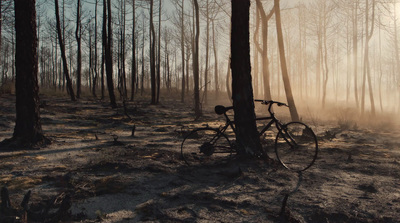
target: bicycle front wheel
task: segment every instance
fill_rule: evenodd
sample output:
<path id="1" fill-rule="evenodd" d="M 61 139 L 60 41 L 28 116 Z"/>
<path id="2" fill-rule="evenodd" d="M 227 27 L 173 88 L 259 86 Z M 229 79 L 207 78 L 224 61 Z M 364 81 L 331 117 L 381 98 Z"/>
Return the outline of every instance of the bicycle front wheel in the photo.
<path id="1" fill-rule="evenodd" d="M 185 137 L 181 145 L 181 156 L 187 165 L 196 165 L 200 164 L 211 165 L 216 163 L 220 163 L 229 162 L 231 158 L 233 149 L 229 140 L 225 134 L 216 129 L 208 128 L 202 128 L 194 130 Z"/>
<path id="2" fill-rule="evenodd" d="M 314 163 L 317 157 L 318 151 L 318 144 L 316 136 L 311 128 L 305 124 L 300 122 L 291 122 L 287 124 L 282 126 L 276 138 L 275 143 L 275 151 L 277 158 L 282 165 L 286 168 L 295 171 L 303 171 L 311 167 Z"/>

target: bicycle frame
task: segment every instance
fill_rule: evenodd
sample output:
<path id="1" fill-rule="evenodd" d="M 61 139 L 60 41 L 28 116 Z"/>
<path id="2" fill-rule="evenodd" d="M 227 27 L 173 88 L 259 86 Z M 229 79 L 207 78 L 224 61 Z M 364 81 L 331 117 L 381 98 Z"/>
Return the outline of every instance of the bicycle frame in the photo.
<path id="1" fill-rule="evenodd" d="M 284 105 L 288 106 L 279 102 L 270 101 L 272 102 L 268 104 L 268 112 L 271 114 L 269 115 L 271 116 L 267 117 L 256 118 L 256 121 L 261 120 L 270 120 L 266 126 L 261 130 L 259 134 L 260 136 L 264 134 L 272 125 L 273 124 L 275 124 L 276 129 L 278 130 L 278 134 L 279 134 L 284 131 L 285 135 L 283 137 L 286 142 L 292 146 L 296 146 L 298 145 L 294 139 L 282 126 L 284 126 L 275 116 L 275 114 L 272 110 L 271 112 L 272 106 L 276 102 L 279 106 Z M 257 101 L 263 101 L 261 100 L 254 100 Z"/>

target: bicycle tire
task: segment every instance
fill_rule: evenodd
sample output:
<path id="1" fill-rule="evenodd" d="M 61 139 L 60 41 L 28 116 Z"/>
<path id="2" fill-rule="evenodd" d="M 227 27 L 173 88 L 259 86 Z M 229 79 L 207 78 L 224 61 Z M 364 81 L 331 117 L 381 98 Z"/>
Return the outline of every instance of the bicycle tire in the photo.
<path id="1" fill-rule="evenodd" d="M 210 165 L 218 163 L 229 162 L 232 156 L 233 151 L 232 146 L 227 136 L 223 133 L 216 129 L 210 128 L 200 128 L 192 131 L 186 136 L 182 142 L 181 147 L 181 157 L 187 165 L 192 166 L 200 164 L 206 165 Z"/>
<path id="2" fill-rule="evenodd" d="M 280 163 L 286 168 L 297 172 L 306 170 L 312 166 L 315 162 L 317 158 L 318 152 L 318 143 L 317 138 L 315 134 L 311 128 L 305 124 L 301 122 L 291 122 L 282 126 L 276 137 L 275 142 L 275 150 L 276 156 Z"/>

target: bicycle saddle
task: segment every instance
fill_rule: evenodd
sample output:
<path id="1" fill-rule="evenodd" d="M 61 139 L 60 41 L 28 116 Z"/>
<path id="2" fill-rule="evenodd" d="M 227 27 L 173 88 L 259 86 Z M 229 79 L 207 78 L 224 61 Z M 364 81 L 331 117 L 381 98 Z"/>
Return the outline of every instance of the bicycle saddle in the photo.
<path id="1" fill-rule="evenodd" d="M 215 105 L 215 113 L 219 115 L 221 115 L 225 113 L 227 111 L 233 108 L 233 106 L 227 107 L 221 105 L 217 105 L 216 107 Z"/>

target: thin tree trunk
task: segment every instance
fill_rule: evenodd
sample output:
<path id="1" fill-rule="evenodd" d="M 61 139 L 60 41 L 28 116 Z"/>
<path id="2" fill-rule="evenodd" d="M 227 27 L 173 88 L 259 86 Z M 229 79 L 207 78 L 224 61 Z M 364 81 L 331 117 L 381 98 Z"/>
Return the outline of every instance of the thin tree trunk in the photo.
<path id="1" fill-rule="evenodd" d="M 97 61 L 98 63 L 97 44 L 97 12 L 98 0 L 96 0 L 95 5 L 95 23 L 94 32 L 95 36 L 94 45 L 94 70 L 95 74 L 93 80 L 92 93 L 95 98 L 97 97 L 96 94 L 96 88 L 98 76 Z"/>
<path id="2" fill-rule="evenodd" d="M 135 0 L 132 0 L 132 64 L 131 73 L 132 71 L 131 80 L 131 96 L 130 100 L 133 101 L 134 97 L 135 89 L 136 74 L 137 76 L 136 69 L 136 55 L 135 50 L 136 52 L 135 31 L 135 25 L 136 27 L 135 18 Z"/>
<path id="3" fill-rule="evenodd" d="M 67 88 L 68 94 L 69 94 L 72 101 L 74 101 L 76 100 L 74 92 L 72 86 L 72 82 L 69 75 L 68 66 L 65 51 L 65 47 L 64 43 L 63 38 L 61 35 L 61 31 L 60 18 L 59 13 L 58 0 L 55 0 L 55 11 L 56 15 L 57 31 L 58 37 L 61 53 L 62 58 L 63 62 L 63 66 L 64 74 L 66 78 L 67 84 Z"/>
<path id="4" fill-rule="evenodd" d="M 82 64 L 81 45 L 81 5 L 80 0 L 78 0 L 77 3 L 77 14 L 76 27 L 75 36 L 77 43 L 77 94 L 77 98 L 80 98 L 81 90 L 81 76 Z"/>
<path id="5" fill-rule="evenodd" d="M 208 98 L 207 99 L 208 90 L 208 75 L 209 57 L 209 18 L 209 0 L 206 0 L 206 47 L 205 51 L 206 51 L 205 59 L 205 63 L 204 80 L 204 102 L 206 105 Z"/>
<path id="6" fill-rule="evenodd" d="M 274 9 L 273 8 L 267 16 L 260 0 L 256 0 L 257 6 L 257 7 L 260 12 L 262 23 L 262 37 L 263 43 L 262 54 L 262 58 L 263 64 L 262 62 L 263 70 L 263 75 L 264 93 L 264 97 L 267 101 L 272 99 L 270 87 L 270 73 L 269 69 L 268 48 L 268 22 L 274 13 Z"/>
<path id="7" fill-rule="evenodd" d="M 112 108 L 116 108 L 117 106 L 114 92 L 113 75 L 113 68 L 112 47 L 112 42 L 113 38 L 112 33 L 112 27 L 111 0 L 107 0 L 107 7 L 106 4 L 106 0 L 104 0 L 103 3 L 103 7 L 106 7 L 108 14 L 103 16 L 106 16 L 108 21 L 106 25 L 103 25 L 103 29 L 104 28 L 108 27 L 105 32 L 106 36 L 102 36 L 106 38 L 107 39 L 104 39 L 106 47 L 105 48 L 105 58 L 106 72 L 107 84 L 110 100 L 110 104 Z M 105 13 L 105 11 L 102 12 Z"/>
<path id="8" fill-rule="evenodd" d="M 195 42 L 195 48 L 193 54 L 193 62 L 194 90 L 194 94 L 195 108 L 194 107 L 196 119 L 202 115 L 202 111 L 200 105 L 199 75 L 199 41 L 200 31 L 199 12 L 199 8 L 198 1 L 194 0 L 195 13 L 196 21 Z"/>
<path id="9" fill-rule="evenodd" d="M 281 67 L 283 80 L 286 94 L 286 96 L 292 120 L 294 121 L 298 121 L 299 117 L 297 111 L 292 93 L 286 62 L 282 30 L 281 24 L 280 9 L 279 0 L 274 0 L 274 6 L 275 10 L 276 22 L 278 41 L 279 50 Z"/>
<path id="10" fill-rule="evenodd" d="M 161 0 L 159 0 L 159 16 L 158 33 L 158 51 L 157 68 L 157 93 L 156 102 L 158 105 L 159 101 L 161 84 L 161 69 L 160 71 L 161 65 L 160 67 L 161 61 L 161 25 L 162 7 Z"/>
<path id="11" fill-rule="evenodd" d="M 215 27 L 214 20 L 213 18 L 212 22 L 213 38 L 213 42 L 214 60 L 214 67 L 215 91 L 216 98 L 218 99 L 219 91 L 219 83 L 218 66 L 218 51 L 216 41 Z"/>
<path id="12" fill-rule="evenodd" d="M 151 82 L 151 104 L 156 104 L 156 73 L 155 68 L 156 70 L 155 59 L 155 33 L 153 19 L 153 0 L 150 0 L 150 46 L 150 62 Z"/>
<path id="13" fill-rule="evenodd" d="M 184 37 L 184 0 L 182 0 L 182 4 L 181 21 L 181 45 L 182 63 L 182 73 L 181 96 L 181 102 L 184 102 L 185 92 L 185 54 Z"/>
<path id="14" fill-rule="evenodd" d="M 355 100 L 357 109 L 359 108 L 359 104 L 358 87 L 358 82 L 357 84 L 358 76 L 358 50 L 358 25 L 358 12 L 357 14 L 358 6 L 358 0 L 356 0 L 354 9 L 353 14 L 353 55 L 354 81 L 354 88 Z"/>

